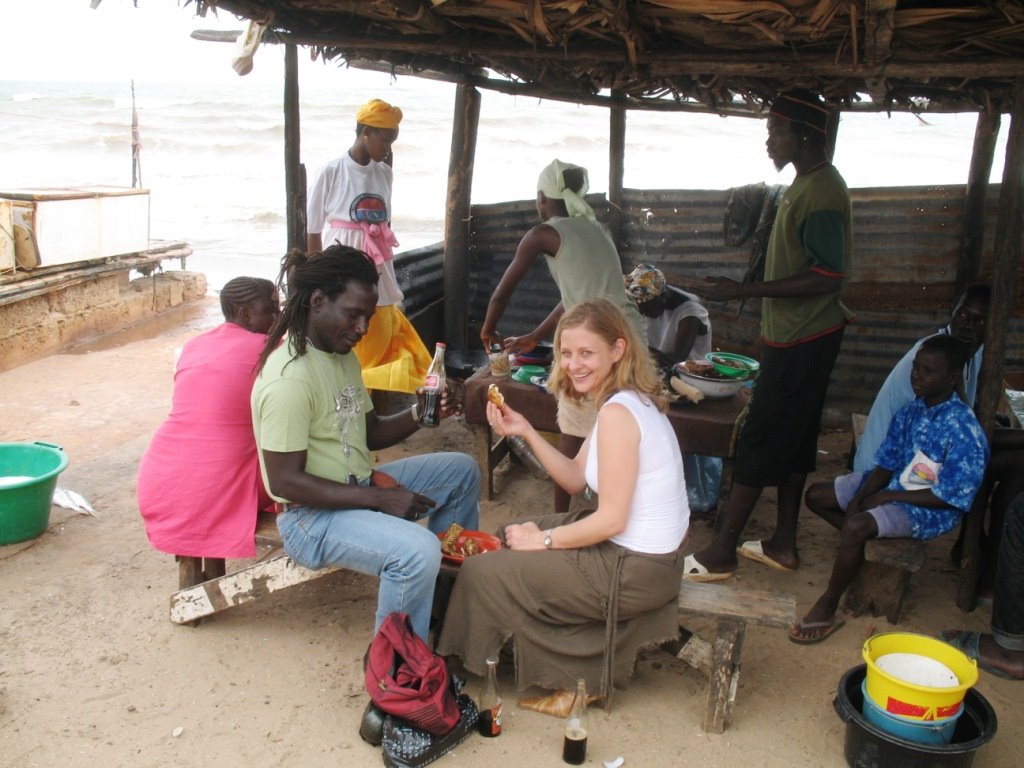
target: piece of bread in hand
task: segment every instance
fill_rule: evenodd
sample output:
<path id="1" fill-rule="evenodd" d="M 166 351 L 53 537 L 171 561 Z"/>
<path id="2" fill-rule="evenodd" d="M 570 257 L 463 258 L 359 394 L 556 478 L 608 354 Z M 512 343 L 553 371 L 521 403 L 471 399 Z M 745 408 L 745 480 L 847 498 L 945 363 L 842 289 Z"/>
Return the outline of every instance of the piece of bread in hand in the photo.
<path id="1" fill-rule="evenodd" d="M 498 387 L 494 384 L 489 384 L 487 392 L 487 398 L 491 403 L 500 408 L 504 403 L 504 398 Z"/>

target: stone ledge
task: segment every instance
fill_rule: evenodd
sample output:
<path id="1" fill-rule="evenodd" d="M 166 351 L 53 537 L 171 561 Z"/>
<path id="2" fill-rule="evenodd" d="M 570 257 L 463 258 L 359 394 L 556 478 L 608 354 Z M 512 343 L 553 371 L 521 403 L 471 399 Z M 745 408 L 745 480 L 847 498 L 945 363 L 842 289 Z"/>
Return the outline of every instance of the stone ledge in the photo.
<path id="1" fill-rule="evenodd" d="M 158 273 L 128 281 L 127 272 L 102 275 L 90 281 L 57 289 L 53 292 L 0 306 L 0 370 L 6 370 L 42 357 L 60 352 L 72 344 L 127 328 L 143 320 L 188 302 L 199 300 L 207 294 L 206 276 L 199 272 L 175 271 Z"/>

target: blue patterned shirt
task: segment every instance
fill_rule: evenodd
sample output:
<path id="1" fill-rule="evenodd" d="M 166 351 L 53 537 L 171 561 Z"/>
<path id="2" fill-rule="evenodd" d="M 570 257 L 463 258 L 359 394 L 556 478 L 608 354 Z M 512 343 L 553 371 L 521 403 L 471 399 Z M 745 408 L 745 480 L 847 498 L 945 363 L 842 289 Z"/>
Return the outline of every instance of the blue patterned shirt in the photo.
<path id="1" fill-rule="evenodd" d="M 989 446 L 984 433 L 973 412 L 954 392 L 948 400 L 929 408 L 921 398 L 914 399 L 895 414 L 876 456 L 877 465 L 894 473 L 886 489 L 894 491 L 909 491 L 927 489 L 949 506 L 941 508 L 924 507 L 898 502 L 910 515 L 912 537 L 920 539 L 930 539 L 946 533 L 956 525 L 969 508 L 982 481 L 989 456 Z"/>

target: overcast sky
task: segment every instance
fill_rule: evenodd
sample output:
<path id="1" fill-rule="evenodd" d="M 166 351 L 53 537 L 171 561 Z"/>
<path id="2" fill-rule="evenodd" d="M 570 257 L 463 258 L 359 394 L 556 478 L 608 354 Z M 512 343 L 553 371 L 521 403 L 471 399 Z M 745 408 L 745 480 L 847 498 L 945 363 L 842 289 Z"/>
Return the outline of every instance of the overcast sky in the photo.
<path id="1" fill-rule="evenodd" d="M 3 41 L 0 45 L 0 80 L 117 81 L 133 78 L 145 82 L 201 82 L 229 84 L 240 80 L 229 64 L 235 48 L 232 44 L 201 42 L 189 38 L 193 29 L 242 30 L 245 24 L 226 11 L 209 12 L 205 18 L 195 17 L 195 4 L 185 5 L 177 0 L 139 0 L 137 9 L 130 0 L 103 0 L 97 9 L 91 9 L 89 0 L 3 0 Z M 245 79 L 270 83 L 281 83 L 283 46 L 266 46 L 257 53 L 254 69 Z M 300 55 L 304 79 L 326 68 Z"/>

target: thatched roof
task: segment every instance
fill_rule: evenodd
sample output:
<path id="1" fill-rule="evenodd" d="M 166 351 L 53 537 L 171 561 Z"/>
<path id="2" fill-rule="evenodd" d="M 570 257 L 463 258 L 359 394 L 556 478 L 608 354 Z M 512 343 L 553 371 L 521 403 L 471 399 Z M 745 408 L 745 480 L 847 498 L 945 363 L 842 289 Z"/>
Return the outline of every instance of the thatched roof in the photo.
<path id="1" fill-rule="evenodd" d="M 1016 0 L 547 0 L 188 0 L 201 12 L 215 7 L 249 19 L 270 20 L 268 40 L 309 45 L 321 58 L 360 67 L 409 72 L 508 92 L 582 103 L 609 103 L 613 93 L 629 108 L 755 112 L 774 92 L 798 85 L 822 92 L 831 102 L 853 109 L 932 111 L 972 111 L 993 101 L 1005 103 L 1014 80 L 1024 77 L 1024 3 Z"/>

